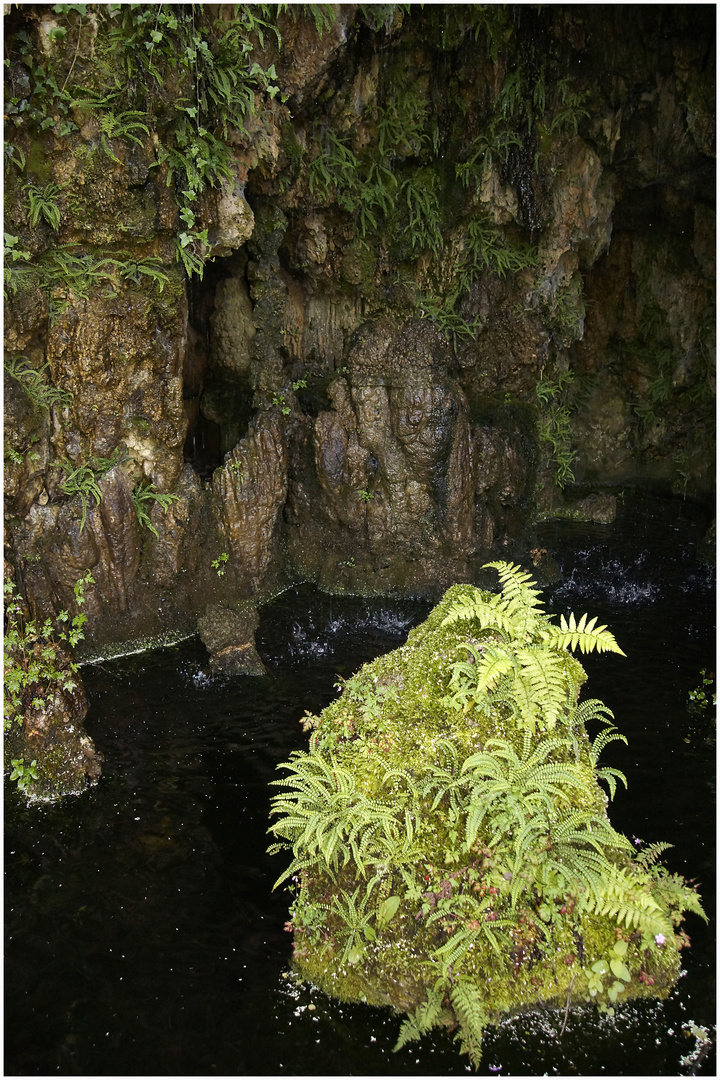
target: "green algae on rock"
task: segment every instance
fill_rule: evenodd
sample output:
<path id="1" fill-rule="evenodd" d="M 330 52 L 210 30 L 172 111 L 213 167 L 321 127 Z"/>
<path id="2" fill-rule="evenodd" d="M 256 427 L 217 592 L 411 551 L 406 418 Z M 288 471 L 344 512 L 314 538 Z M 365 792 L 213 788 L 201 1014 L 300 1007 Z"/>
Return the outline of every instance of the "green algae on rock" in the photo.
<path id="1" fill-rule="evenodd" d="M 440 1025 L 457 1030 L 461 1049 L 478 1066 L 484 1028 L 508 1015 L 593 1001 L 606 1013 L 618 1002 L 637 997 L 666 997 L 680 973 L 679 951 L 689 940 L 680 927 L 685 910 L 705 917 L 695 889 L 658 862 L 666 844 L 651 843 L 640 850 L 610 825 L 602 780 L 612 796 L 623 773 L 597 764 L 603 747 L 621 736 L 607 707 L 595 699 L 578 700 L 586 672 L 571 652 L 610 651 L 624 655 L 610 632 L 585 615 L 553 622 L 543 611 L 531 577 L 514 564 L 495 562 L 502 588 L 498 595 L 466 585 L 454 585 L 401 648 L 368 664 L 341 686 L 341 696 L 318 716 L 304 717 L 311 745 L 280 766 L 290 776 L 273 782 L 286 789 L 273 798 L 272 853 L 289 848 L 294 858 L 276 884 L 290 879 L 295 972 L 338 999 L 384 1005 L 406 1014 L 396 1048 Z M 599 721 L 601 729 L 591 741 L 585 726 Z"/>

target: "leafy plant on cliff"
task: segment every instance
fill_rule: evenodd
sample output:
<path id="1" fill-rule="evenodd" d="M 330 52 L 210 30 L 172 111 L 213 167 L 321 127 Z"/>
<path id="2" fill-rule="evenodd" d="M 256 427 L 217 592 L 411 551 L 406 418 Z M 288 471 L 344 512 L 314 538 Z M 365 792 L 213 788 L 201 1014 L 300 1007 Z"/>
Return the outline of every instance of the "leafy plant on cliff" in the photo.
<path id="1" fill-rule="evenodd" d="M 32 262 L 30 253 L 22 253 L 27 257 L 23 265 L 12 271 L 11 289 L 14 293 L 21 284 L 42 289 L 47 297 L 50 321 L 52 326 L 72 299 L 79 300 L 88 299 L 93 289 L 105 288 L 105 296 L 113 297 L 119 294 L 129 281 L 137 286 L 148 280 L 160 294 L 169 280 L 159 257 L 152 256 L 138 257 L 127 251 L 119 250 L 108 251 L 102 249 L 80 253 L 78 244 L 63 244 L 44 252 L 37 262 Z"/>
<path id="2" fill-rule="evenodd" d="M 30 182 L 23 186 L 23 190 L 28 199 L 28 219 L 31 227 L 35 229 L 42 219 L 49 224 L 53 230 L 58 231 L 60 226 L 60 209 L 57 202 L 57 197 L 67 184 L 50 183 L 41 188 Z"/>
<path id="3" fill-rule="evenodd" d="M 515 274 L 526 268 L 537 266 L 537 254 L 528 244 L 511 243 L 505 235 L 487 219 L 478 218 L 469 222 L 464 238 L 463 252 L 456 273 L 460 290 L 467 290 L 473 282 L 486 271 L 503 279 L 508 274 Z"/>
<path id="4" fill-rule="evenodd" d="M 74 591 L 78 611 L 71 619 L 67 610 L 61 610 L 55 619 L 47 618 L 41 623 L 27 617 L 14 583 L 5 581 L 4 694 L 4 727 L 7 732 L 13 724 L 20 724 L 36 710 L 42 709 L 57 690 L 72 692 L 77 684 L 74 676 L 79 668 L 64 652 L 66 645 L 73 649 L 83 638 L 87 618 L 81 610 L 85 602 L 85 587 L 95 581 L 88 570 L 75 584 Z"/>
<path id="5" fill-rule="evenodd" d="M 92 498 L 98 507 L 102 499 L 102 492 L 98 483 L 99 479 L 124 460 L 125 455 L 121 453 L 120 448 L 116 448 L 110 458 L 99 456 L 92 457 L 86 462 L 75 465 L 67 459 L 55 464 L 64 470 L 65 477 L 60 486 L 62 491 L 69 496 L 77 495 L 80 499 L 82 510 L 80 532 L 85 527 L 89 505 Z"/>
<path id="6" fill-rule="evenodd" d="M 34 404 L 48 410 L 54 406 L 65 407 L 71 404 L 73 397 L 72 393 L 60 389 L 51 385 L 44 380 L 43 375 L 49 365 L 45 364 L 39 369 L 35 368 L 26 357 L 13 357 L 7 359 L 4 366 L 9 375 L 19 382 L 25 392 Z"/>
<path id="7" fill-rule="evenodd" d="M 172 502 L 178 500 L 180 496 L 158 492 L 152 484 L 144 484 L 140 483 L 134 488 L 131 496 L 139 524 L 145 527 L 157 537 L 159 533 L 151 521 L 148 511 L 153 503 L 157 503 L 165 513 Z"/>
<path id="8" fill-rule="evenodd" d="M 573 483 L 575 478 L 571 466 L 577 455 L 577 451 L 572 448 L 571 411 L 568 401 L 568 389 L 575 379 L 572 371 L 560 372 L 556 381 L 548 378 L 541 378 L 536 387 L 536 396 L 540 405 L 540 410 L 537 429 L 539 440 L 546 450 L 546 465 L 554 467 L 554 483 L 562 489 L 568 483 Z"/>
<path id="9" fill-rule="evenodd" d="M 418 301 L 417 306 L 420 316 L 430 318 L 451 345 L 455 353 L 462 339 L 474 339 L 478 330 L 483 324 L 483 320 L 478 316 L 471 322 L 459 315 L 455 309 L 457 298 L 457 291 L 455 290 L 444 300 L 431 295 L 421 294 Z"/>

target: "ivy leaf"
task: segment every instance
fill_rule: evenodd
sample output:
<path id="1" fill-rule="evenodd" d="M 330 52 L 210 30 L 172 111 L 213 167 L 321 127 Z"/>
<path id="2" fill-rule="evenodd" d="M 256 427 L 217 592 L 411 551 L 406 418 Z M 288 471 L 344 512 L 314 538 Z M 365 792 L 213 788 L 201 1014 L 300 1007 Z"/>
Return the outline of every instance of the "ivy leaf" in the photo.
<path id="1" fill-rule="evenodd" d="M 624 963 L 619 958 L 611 957 L 610 960 L 610 967 L 613 974 L 619 979 L 629 982 L 631 981 L 631 975 Z"/>
<path id="2" fill-rule="evenodd" d="M 348 954 L 348 962 L 352 965 L 356 964 L 363 956 L 365 949 L 364 945 L 360 944 L 355 944 Z"/>

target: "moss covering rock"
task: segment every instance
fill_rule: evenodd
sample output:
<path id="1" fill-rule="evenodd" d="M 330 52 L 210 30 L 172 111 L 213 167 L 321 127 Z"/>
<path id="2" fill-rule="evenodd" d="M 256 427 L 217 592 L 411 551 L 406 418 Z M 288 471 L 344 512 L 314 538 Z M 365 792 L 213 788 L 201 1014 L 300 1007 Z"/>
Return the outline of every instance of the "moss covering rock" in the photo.
<path id="1" fill-rule="evenodd" d="M 368 664 L 342 685 L 341 697 L 318 716 L 306 715 L 303 726 L 311 732 L 308 752 L 296 752 L 281 768 L 290 772 L 273 800 L 272 851 L 290 849 L 294 858 L 276 884 L 290 879 L 295 973 L 342 1000 L 389 1006 L 406 1014 L 396 1048 L 440 1024 L 457 1030 L 462 1050 L 478 1066 L 484 1028 L 508 1015 L 593 1001 L 609 1013 L 617 1002 L 636 997 L 665 997 L 679 976 L 683 910 L 705 916 L 694 889 L 658 862 L 666 844 L 651 844 L 640 850 L 610 825 L 604 782 L 612 795 L 623 774 L 597 763 L 603 747 L 620 735 L 609 709 L 596 699 L 579 700 L 586 673 L 572 651 L 622 651 L 609 631 L 584 615 L 554 622 L 543 611 L 532 578 L 512 563 L 496 562 L 502 588 L 497 595 L 468 585 L 454 585 L 403 647 Z M 591 740 L 585 726 L 600 721 L 601 731 Z"/>

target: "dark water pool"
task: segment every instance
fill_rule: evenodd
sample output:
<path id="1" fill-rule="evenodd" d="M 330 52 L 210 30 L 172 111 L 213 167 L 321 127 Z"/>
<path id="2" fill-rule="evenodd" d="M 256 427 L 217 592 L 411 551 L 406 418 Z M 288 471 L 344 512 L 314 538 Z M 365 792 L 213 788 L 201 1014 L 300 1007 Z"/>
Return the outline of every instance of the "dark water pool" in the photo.
<path id="1" fill-rule="evenodd" d="M 88 727 L 107 760 L 99 787 L 52 808 L 6 809 L 5 1075 L 459 1075 L 471 1071 L 444 1032 L 392 1053 L 401 1018 L 373 1008 L 343 1005 L 289 979 L 290 937 L 284 932 L 288 896 L 271 891 L 281 863 L 265 854 L 268 805 L 276 764 L 306 743 L 298 721 L 306 709 L 317 712 L 334 697 L 337 674 L 348 675 L 373 656 L 398 646 L 430 607 L 424 603 L 339 601 L 302 586 L 264 610 L 257 644 L 270 672 L 265 678 L 207 678 L 205 649 L 197 642 L 84 668 L 91 704 Z M 685 705 L 702 669 L 714 670 L 715 576 L 695 558 L 707 515 L 687 503 L 646 500 L 621 513 L 616 525 L 593 528 L 558 523 L 543 527 L 541 541 L 561 563 L 563 582 L 545 591 L 548 610 L 597 613 L 611 627 L 628 657 L 587 657 L 588 695 L 605 700 L 630 744 L 610 744 L 603 759 L 626 772 L 630 790 L 620 790 L 611 809 L 613 824 L 628 835 L 674 843 L 665 860 L 672 869 L 698 879 L 711 925 L 689 916 L 690 949 L 683 952 L 685 974 L 668 1001 L 625 1005 L 611 1021 L 589 1008 L 571 1013 L 562 1036 L 563 1012 L 519 1019 L 488 1031 L 480 1074 L 647 1075 L 716 1074 L 713 1051 L 697 1063 L 691 1023 L 715 1036 L 715 723 L 690 716 Z"/>

